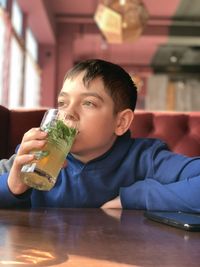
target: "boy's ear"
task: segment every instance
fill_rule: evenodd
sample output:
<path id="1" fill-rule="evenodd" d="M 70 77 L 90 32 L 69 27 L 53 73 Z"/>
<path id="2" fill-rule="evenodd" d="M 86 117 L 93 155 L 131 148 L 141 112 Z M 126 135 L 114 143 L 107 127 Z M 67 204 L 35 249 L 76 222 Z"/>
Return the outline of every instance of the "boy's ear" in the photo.
<path id="1" fill-rule="evenodd" d="M 119 136 L 123 135 L 129 128 L 133 120 L 134 116 L 134 112 L 130 109 L 126 109 L 122 111 L 117 114 L 117 120 L 115 132 L 116 135 Z"/>

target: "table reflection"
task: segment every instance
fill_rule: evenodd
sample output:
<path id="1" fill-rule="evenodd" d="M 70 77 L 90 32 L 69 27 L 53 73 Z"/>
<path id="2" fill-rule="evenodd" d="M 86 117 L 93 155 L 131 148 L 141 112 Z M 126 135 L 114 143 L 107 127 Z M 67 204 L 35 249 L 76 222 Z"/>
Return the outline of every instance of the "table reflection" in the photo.
<path id="1" fill-rule="evenodd" d="M 84 242 L 87 242 L 86 255 L 88 250 L 88 245 L 90 241 L 96 238 L 96 234 L 100 235 L 103 230 L 103 223 L 106 217 L 110 222 L 110 226 L 111 228 L 112 222 L 116 220 L 106 214 L 101 210 L 97 211 L 98 215 L 91 212 L 88 218 L 88 211 L 86 215 L 84 211 L 78 210 L 46 209 L 48 210 L 16 211 L 8 211 L 0 212 L 0 227 L 1 241 L 0 246 L 1 250 L 0 255 L 0 261 L 1 265 L 13 265 L 42 266 L 49 266 L 68 261 L 68 253 L 74 253 L 75 250 L 81 253 L 84 247 Z M 90 230 L 87 229 L 90 224 Z"/>
<path id="2" fill-rule="evenodd" d="M 190 266 L 191 262 L 195 263 L 200 260 L 200 233 L 191 233 L 152 222 L 143 217 L 143 213 L 134 211 L 109 210 L 93 209 L 48 209 L 44 210 L 33 210 L 29 211 L 23 210 L 19 211 L 15 210 L 0 210 L 0 266 L 76 266 L 81 267 L 90 266 L 94 267 L 99 266 L 142 266 L 147 267 L 152 266 Z"/>

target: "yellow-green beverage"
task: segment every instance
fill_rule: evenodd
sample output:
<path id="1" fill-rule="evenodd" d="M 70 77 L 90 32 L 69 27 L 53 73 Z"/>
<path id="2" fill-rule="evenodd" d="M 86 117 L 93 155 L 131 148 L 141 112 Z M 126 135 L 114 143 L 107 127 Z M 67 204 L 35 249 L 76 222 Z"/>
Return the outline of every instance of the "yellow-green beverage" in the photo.
<path id="1" fill-rule="evenodd" d="M 77 131 L 75 128 L 70 128 L 65 125 L 62 120 L 53 120 L 55 121 L 46 124 L 42 129 L 48 132 L 47 144 L 45 146 L 42 151 L 31 151 L 35 156 L 35 160 L 28 164 L 23 166 L 21 172 L 21 177 L 24 183 L 30 186 L 39 190 L 49 190 L 55 185 L 57 178 L 58 174 L 71 147 L 75 138 Z"/>

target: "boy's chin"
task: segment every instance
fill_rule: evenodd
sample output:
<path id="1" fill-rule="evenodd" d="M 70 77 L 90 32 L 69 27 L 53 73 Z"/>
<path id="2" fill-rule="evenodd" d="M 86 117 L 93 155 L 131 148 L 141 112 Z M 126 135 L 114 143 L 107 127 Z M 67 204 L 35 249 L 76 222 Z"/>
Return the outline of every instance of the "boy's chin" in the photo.
<path id="1" fill-rule="evenodd" d="M 75 144 L 71 147 L 70 152 L 73 154 L 79 153 L 79 151 L 76 145 Z"/>

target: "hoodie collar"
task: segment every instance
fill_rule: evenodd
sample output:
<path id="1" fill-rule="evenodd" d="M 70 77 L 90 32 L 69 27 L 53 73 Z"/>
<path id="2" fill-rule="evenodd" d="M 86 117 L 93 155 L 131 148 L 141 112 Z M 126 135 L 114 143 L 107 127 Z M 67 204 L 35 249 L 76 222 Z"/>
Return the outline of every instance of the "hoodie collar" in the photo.
<path id="1" fill-rule="evenodd" d="M 67 157 L 69 161 L 70 162 L 77 167 L 83 168 L 87 167 L 89 169 L 95 169 L 104 168 L 108 165 L 109 166 L 115 165 L 120 163 L 121 159 L 122 161 L 125 155 L 126 156 L 128 150 L 129 150 L 131 143 L 132 145 L 133 139 L 132 140 L 131 137 L 130 131 L 127 131 L 125 134 L 117 138 L 115 142 L 111 148 L 106 152 L 102 155 L 86 163 L 83 163 L 75 158 L 73 156 L 70 152 Z"/>

